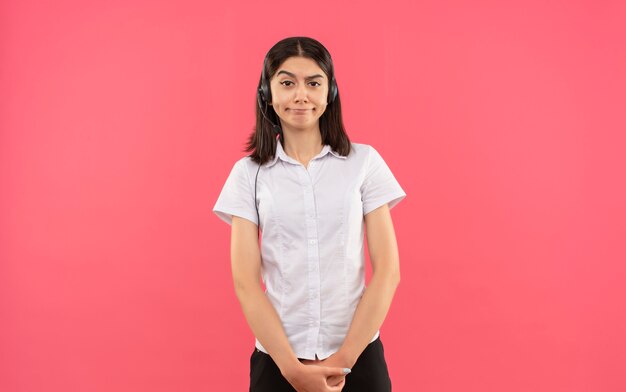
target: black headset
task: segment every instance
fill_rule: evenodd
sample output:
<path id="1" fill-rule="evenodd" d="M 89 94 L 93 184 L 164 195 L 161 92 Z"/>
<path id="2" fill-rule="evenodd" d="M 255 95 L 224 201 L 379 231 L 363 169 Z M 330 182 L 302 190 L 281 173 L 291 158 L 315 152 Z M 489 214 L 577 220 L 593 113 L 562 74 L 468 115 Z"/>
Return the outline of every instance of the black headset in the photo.
<path id="1" fill-rule="evenodd" d="M 267 103 L 271 102 L 271 91 L 269 82 L 266 77 L 266 70 L 267 54 L 266 56 L 263 65 L 261 85 L 258 90 L 257 96 L 260 105 L 260 99 Z M 338 89 L 334 75 L 332 75 L 329 85 L 329 90 L 327 102 L 329 104 L 333 102 L 336 98 Z"/>
<path id="2" fill-rule="evenodd" d="M 269 119 L 265 112 L 271 99 L 271 93 L 270 84 L 266 76 L 266 64 L 269 51 L 264 58 L 263 67 L 261 78 L 261 85 L 258 89 L 257 94 L 257 102 L 261 112 L 265 119 L 273 125 L 273 129 L 277 139 L 282 136 L 282 128 Z M 338 89 L 334 75 L 332 75 L 329 85 L 329 90 L 327 102 L 329 104 L 333 102 L 337 97 Z M 259 164 L 255 178 L 255 192 L 254 201 L 257 214 L 257 230 L 259 233 L 260 227 L 260 218 L 258 210 L 256 195 L 257 197 L 257 181 L 258 175 L 261 165 Z M 265 102 L 265 109 L 263 108 L 261 102 Z"/>

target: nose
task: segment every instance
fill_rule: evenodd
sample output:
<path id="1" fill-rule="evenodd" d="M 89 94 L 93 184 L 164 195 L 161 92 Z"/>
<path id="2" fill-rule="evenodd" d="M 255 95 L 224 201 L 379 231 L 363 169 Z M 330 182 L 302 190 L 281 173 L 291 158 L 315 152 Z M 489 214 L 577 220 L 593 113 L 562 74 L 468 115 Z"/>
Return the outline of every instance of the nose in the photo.
<path id="1" fill-rule="evenodd" d="M 304 101 L 304 102 L 308 101 L 308 96 L 307 98 L 308 93 L 305 84 L 299 84 L 297 88 L 295 90 L 295 101 L 298 102 Z"/>

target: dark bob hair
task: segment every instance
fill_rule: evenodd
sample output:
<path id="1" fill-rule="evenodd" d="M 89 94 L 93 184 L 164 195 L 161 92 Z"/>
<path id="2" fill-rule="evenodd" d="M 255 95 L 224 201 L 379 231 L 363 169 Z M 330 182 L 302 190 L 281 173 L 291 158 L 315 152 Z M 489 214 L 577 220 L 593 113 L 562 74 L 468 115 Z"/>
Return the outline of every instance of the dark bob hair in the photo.
<path id="1" fill-rule="evenodd" d="M 268 83 L 277 71 L 281 64 L 290 57 L 305 57 L 314 60 L 323 71 L 330 82 L 334 75 L 334 69 L 330 53 L 321 43 L 312 38 L 299 36 L 286 38 L 276 43 L 267 53 L 264 72 Z M 333 101 L 327 105 L 325 111 L 319 119 L 320 132 L 323 144 L 328 144 L 334 151 L 343 156 L 349 155 L 351 148 L 351 144 L 344 127 L 342 117 L 339 89 L 337 95 Z M 262 108 L 256 102 L 256 127 L 249 137 L 245 151 L 252 152 L 248 156 L 258 164 L 263 164 L 275 157 L 277 140 L 273 125 L 267 120 L 261 112 Z M 275 124 L 280 124 L 279 118 L 271 105 L 264 104 L 266 116 Z M 281 130 L 279 139 L 284 149 L 283 135 Z M 257 89 L 261 87 L 263 78 L 261 75 Z"/>

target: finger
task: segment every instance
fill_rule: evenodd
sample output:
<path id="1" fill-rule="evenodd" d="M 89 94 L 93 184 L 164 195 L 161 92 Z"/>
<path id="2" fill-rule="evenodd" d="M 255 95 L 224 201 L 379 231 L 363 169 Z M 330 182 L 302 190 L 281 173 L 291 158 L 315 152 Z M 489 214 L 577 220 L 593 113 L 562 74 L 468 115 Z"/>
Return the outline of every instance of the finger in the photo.
<path id="1" fill-rule="evenodd" d="M 345 382 L 345 376 L 332 376 L 328 378 L 327 379 L 327 385 L 330 386 L 337 386 L 341 384 L 343 382 Z"/>
<path id="2" fill-rule="evenodd" d="M 350 373 L 352 369 L 346 368 L 341 368 L 335 367 L 337 368 L 326 367 L 326 374 L 330 375 L 331 376 L 335 375 L 338 376 L 344 376 Z"/>
<path id="3" fill-rule="evenodd" d="M 330 392 L 340 392 L 342 390 L 342 386 L 336 386 L 330 387 L 330 386 L 326 389 Z"/>

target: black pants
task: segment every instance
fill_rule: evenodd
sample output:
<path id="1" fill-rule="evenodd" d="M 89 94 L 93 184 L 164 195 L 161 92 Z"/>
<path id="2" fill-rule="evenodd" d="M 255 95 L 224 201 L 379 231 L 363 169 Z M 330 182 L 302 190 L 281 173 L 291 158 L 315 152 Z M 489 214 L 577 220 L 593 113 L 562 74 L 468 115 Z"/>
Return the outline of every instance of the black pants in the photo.
<path id="1" fill-rule="evenodd" d="M 391 392 L 391 381 L 389 376 L 382 343 L 379 337 L 367 346 L 357 360 L 350 373 L 346 377 L 346 382 L 342 392 Z M 255 348 L 250 359 L 250 392 L 294 392 L 295 390 L 283 376 L 271 356 Z"/>

